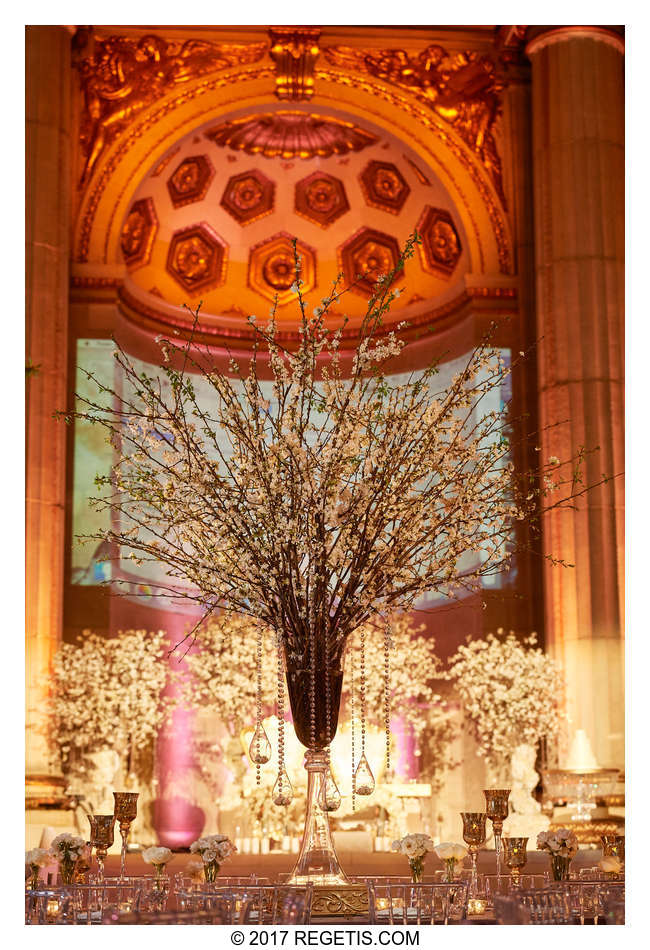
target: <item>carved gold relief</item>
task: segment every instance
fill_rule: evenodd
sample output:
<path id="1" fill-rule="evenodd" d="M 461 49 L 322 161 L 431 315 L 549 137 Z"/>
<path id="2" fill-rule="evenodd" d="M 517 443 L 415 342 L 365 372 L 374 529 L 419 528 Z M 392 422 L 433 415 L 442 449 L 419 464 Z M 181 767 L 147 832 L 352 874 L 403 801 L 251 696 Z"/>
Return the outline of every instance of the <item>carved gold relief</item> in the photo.
<path id="1" fill-rule="evenodd" d="M 359 151 L 377 142 L 377 137 L 349 122 L 313 114 L 281 111 L 254 115 L 228 121 L 206 132 L 205 136 L 217 145 L 254 155 L 273 157 L 310 159 L 316 156 L 328 157 L 334 154 L 345 154 L 351 151 Z"/>
<path id="2" fill-rule="evenodd" d="M 456 266 L 461 254 L 461 243 L 451 216 L 447 210 L 426 206 L 416 228 L 422 239 L 419 250 L 423 266 L 427 270 L 440 273 L 444 276 L 449 276 Z"/>
<path id="3" fill-rule="evenodd" d="M 340 248 L 339 254 L 346 281 L 355 292 L 367 295 L 373 292 L 378 277 L 386 274 L 397 266 L 400 252 L 398 242 L 395 237 L 367 228 L 362 228 Z M 395 275 L 393 281 L 399 276 Z"/>
<path id="4" fill-rule="evenodd" d="M 255 169 L 229 178 L 220 203 L 229 214 L 242 225 L 248 224 L 273 211 L 274 207 L 275 184 L 258 170 Z"/>
<path id="5" fill-rule="evenodd" d="M 443 119 L 451 124 L 463 140 L 478 156 L 490 175 L 501 198 L 503 198 L 501 161 L 497 151 L 493 130 L 501 109 L 501 93 L 506 83 L 505 78 L 497 73 L 496 65 L 490 57 L 473 52 L 449 53 L 440 45 L 431 45 L 413 57 L 401 49 L 370 50 L 341 46 L 326 47 L 322 51 L 326 60 L 338 68 L 366 73 L 387 82 L 411 90 Z"/>
<path id="6" fill-rule="evenodd" d="M 291 236 L 282 232 L 253 247 L 250 252 L 248 281 L 251 288 L 270 300 L 274 300 L 277 293 L 279 305 L 284 305 L 297 296 L 291 289 L 295 279 L 295 263 Z M 300 273 L 303 284 L 301 289 L 304 295 L 315 287 L 316 261 L 315 251 L 301 242 L 297 242 L 297 251 L 302 260 Z"/>
<path id="7" fill-rule="evenodd" d="M 318 43 L 321 31 L 319 27 L 301 26 L 303 27 L 270 27 L 269 32 L 271 43 L 270 55 L 276 65 L 276 95 L 280 100 L 307 101 L 314 96 L 314 67 L 320 51 Z"/>
<path id="8" fill-rule="evenodd" d="M 207 73 L 256 62 L 265 54 L 266 44 L 215 44 L 207 41 L 191 40 L 169 42 L 156 35 L 147 35 L 138 39 L 116 35 L 102 40 L 95 37 L 93 53 L 77 63 L 84 100 L 80 126 L 81 142 L 86 161 L 82 176 L 82 184 L 89 179 L 102 152 L 139 112 L 163 96 L 176 85 L 190 81 Z"/>
<path id="9" fill-rule="evenodd" d="M 296 184 L 295 193 L 295 210 L 297 214 L 318 224 L 322 227 L 327 228 L 350 209 L 343 183 L 337 178 L 324 172 L 315 172 Z"/>
<path id="10" fill-rule="evenodd" d="M 215 173 L 212 165 L 207 157 L 203 155 L 199 155 L 185 158 L 176 169 L 167 182 L 167 187 L 173 206 L 176 208 L 202 200 L 205 196 Z"/>
<path id="11" fill-rule="evenodd" d="M 144 198 L 138 200 L 132 205 L 121 232 L 120 245 L 127 267 L 132 270 L 148 263 L 158 227 L 158 223 L 152 198 Z"/>
<path id="12" fill-rule="evenodd" d="M 348 885 L 333 887 L 315 887 L 313 891 L 312 906 L 311 912 L 313 917 L 343 917 L 368 916 L 368 889 L 366 885 Z"/>
<path id="13" fill-rule="evenodd" d="M 226 256 L 226 245 L 207 223 L 202 223 L 174 233 L 170 244 L 167 261 L 167 270 L 176 281 L 186 290 L 191 293 L 221 284 L 225 276 Z"/>
<path id="14" fill-rule="evenodd" d="M 397 167 L 392 163 L 373 160 L 369 162 L 360 175 L 360 180 L 365 200 L 370 205 L 395 214 L 400 212 L 410 192 L 410 188 Z"/>

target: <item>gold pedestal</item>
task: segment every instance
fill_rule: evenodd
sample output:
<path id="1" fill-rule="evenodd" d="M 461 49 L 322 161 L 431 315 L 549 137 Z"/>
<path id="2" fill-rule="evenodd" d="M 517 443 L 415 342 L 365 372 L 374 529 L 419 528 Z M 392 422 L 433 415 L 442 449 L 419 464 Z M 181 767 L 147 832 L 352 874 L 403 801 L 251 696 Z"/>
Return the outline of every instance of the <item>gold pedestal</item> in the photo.
<path id="1" fill-rule="evenodd" d="M 323 886 L 315 886 L 313 891 L 312 908 L 311 917 L 340 917 L 344 918 L 361 916 L 367 917 L 369 911 L 367 885 L 351 884 L 349 885 Z"/>

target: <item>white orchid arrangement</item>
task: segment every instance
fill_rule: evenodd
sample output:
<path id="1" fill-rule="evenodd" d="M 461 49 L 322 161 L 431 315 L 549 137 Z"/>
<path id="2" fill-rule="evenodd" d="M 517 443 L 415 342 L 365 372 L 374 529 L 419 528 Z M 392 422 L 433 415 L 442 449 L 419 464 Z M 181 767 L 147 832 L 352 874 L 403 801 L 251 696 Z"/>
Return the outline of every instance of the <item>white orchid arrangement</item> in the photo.
<path id="1" fill-rule="evenodd" d="M 86 631 L 76 644 L 63 643 L 53 659 L 51 683 L 52 695 L 50 726 L 53 739 L 60 751 L 64 770 L 68 770 L 72 762 L 85 754 L 107 748 L 114 748 L 122 757 L 125 773 L 132 771 L 137 767 L 132 754 L 134 750 L 140 751 L 152 742 L 170 707 L 163 694 L 168 678 L 167 664 L 164 660 L 166 641 L 164 633 L 133 630 L 118 633 L 115 638 L 105 638 Z"/>
<path id="2" fill-rule="evenodd" d="M 566 828 L 560 828 L 546 832 L 540 832 L 537 837 L 537 849 L 546 851 L 552 856 L 566 857 L 570 858 L 574 857 L 578 850 L 578 840 L 574 831 Z"/>
<path id="3" fill-rule="evenodd" d="M 521 640 L 511 631 L 507 634 L 500 629 L 484 638 L 468 640 L 450 660 L 447 674 L 461 698 L 465 717 L 478 746 L 478 754 L 486 758 L 489 767 L 495 770 L 503 766 L 517 746 L 524 743 L 535 745 L 544 736 L 551 738 L 557 735 L 563 720 L 561 710 L 564 682 L 560 666 L 538 647 L 535 633 Z"/>
<path id="4" fill-rule="evenodd" d="M 434 851 L 439 858 L 446 863 L 446 881 L 453 882 L 456 875 L 460 873 L 460 868 L 456 869 L 456 864 L 463 861 L 468 854 L 468 850 L 463 844 L 450 842 L 443 842 L 434 847 Z"/>

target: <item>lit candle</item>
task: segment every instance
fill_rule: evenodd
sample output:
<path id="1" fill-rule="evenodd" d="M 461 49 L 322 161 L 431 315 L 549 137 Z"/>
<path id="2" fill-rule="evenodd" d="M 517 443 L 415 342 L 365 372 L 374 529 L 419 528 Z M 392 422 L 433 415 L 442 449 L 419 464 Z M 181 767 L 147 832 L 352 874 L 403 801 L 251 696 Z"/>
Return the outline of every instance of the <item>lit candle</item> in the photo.
<path id="1" fill-rule="evenodd" d="M 60 903 L 58 899 L 54 898 L 48 898 L 46 906 L 46 913 L 48 918 L 54 919 L 59 917 L 60 911 Z"/>
<path id="2" fill-rule="evenodd" d="M 482 898 L 470 898 L 468 901 L 468 914 L 475 915 L 481 914 L 485 912 L 486 906 L 486 900 Z"/>

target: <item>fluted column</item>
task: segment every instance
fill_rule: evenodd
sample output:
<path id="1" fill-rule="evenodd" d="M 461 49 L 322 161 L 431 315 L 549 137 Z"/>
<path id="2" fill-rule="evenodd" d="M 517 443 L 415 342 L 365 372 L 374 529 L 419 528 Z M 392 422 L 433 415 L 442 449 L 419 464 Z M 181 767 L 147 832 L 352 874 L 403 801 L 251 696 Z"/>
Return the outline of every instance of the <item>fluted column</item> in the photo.
<path id="1" fill-rule="evenodd" d="M 541 437 L 542 458 L 568 459 L 583 446 L 588 453 L 581 471 L 585 486 L 624 471 L 624 76 L 622 37 L 604 27 L 561 27 L 539 32 L 526 46 L 532 65 L 533 167 L 537 316 L 539 337 L 539 404 L 541 425 L 546 428 Z M 624 716 L 623 649 L 623 478 L 618 478 L 592 490 L 577 501 L 575 510 L 547 514 L 542 530 L 546 558 L 562 559 L 576 567 L 553 566 L 548 560 L 544 571 L 546 641 L 566 670 L 570 738 L 577 727 L 587 730 L 599 765 L 623 766 Z"/>
<path id="2" fill-rule="evenodd" d="M 26 505 L 26 762 L 28 777 L 45 777 L 52 772 L 45 735 L 48 666 L 61 638 L 63 614 L 63 593 L 66 426 L 52 419 L 53 410 L 66 407 L 67 393 L 70 172 L 70 34 L 64 26 L 31 26 L 26 29 L 26 356 L 38 369 L 27 381 Z"/>

